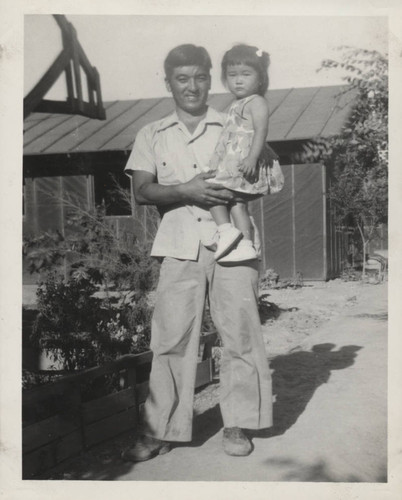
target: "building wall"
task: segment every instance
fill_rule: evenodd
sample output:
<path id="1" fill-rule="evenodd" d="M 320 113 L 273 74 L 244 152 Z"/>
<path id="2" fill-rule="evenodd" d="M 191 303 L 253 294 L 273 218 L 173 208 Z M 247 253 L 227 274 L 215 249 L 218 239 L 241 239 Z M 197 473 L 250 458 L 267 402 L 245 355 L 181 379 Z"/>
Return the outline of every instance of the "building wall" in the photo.
<path id="1" fill-rule="evenodd" d="M 50 176 L 25 177 L 24 182 L 24 200 L 23 233 L 24 238 L 39 236 L 45 232 L 56 231 L 66 237 L 76 230 L 69 220 L 69 216 L 73 214 L 78 206 L 86 210 L 94 210 L 96 199 L 94 174 L 82 175 Z M 141 207 L 134 205 L 131 215 L 114 215 L 106 216 L 106 220 L 118 238 L 124 238 L 130 241 L 138 237 L 144 241 L 153 239 L 158 223 L 158 215 L 154 207 Z M 23 258 L 23 284 L 36 284 L 41 276 L 29 272 L 27 260 Z"/>
<path id="2" fill-rule="evenodd" d="M 37 235 L 44 231 L 55 230 L 59 231 L 64 235 L 69 229 L 65 222 L 67 217 L 73 211 L 74 207 L 81 207 L 87 209 L 93 205 L 93 193 L 92 180 L 90 175 L 76 175 L 72 176 L 60 176 L 28 177 L 24 179 L 24 210 L 23 227 L 25 236 L 33 235 Z"/>
<path id="3" fill-rule="evenodd" d="M 273 195 L 268 195 L 251 203 L 251 211 L 260 230 L 263 245 L 262 270 L 272 269 L 279 274 L 280 279 L 294 279 L 300 272 L 304 280 L 325 280 L 339 275 L 342 267 L 343 252 L 342 233 L 336 230 L 333 215 L 328 207 L 326 173 L 324 166 L 320 164 L 282 165 L 286 185 L 281 192 Z"/>
<path id="4" fill-rule="evenodd" d="M 87 209 L 93 204 L 93 192 L 91 176 L 87 175 L 75 175 L 73 176 L 60 176 L 26 177 L 24 181 L 24 204 L 23 227 L 23 238 L 29 238 L 50 231 L 57 231 L 65 237 L 75 228 L 67 224 L 67 219 L 75 207 L 81 207 Z M 38 281 L 39 275 L 29 273 L 27 261 L 23 258 L 23 284 L 33 284 Z"/>
<path id="5" fill-rule="evenodd" d="M 250 204 L 252 213 L 260 229 L 264 248 L 262 265 L 263 269 L 273 268 L 284 279 L 294 278 L 299 271 L 305 280 L 324 280 L 340 275 L 344 254 L 345 239 L 342 233 L 336 229 L 329 202 L 326 198 L 327 186 L 325 168 L 320 164 L 299 165 L 284 165 L 285 185 L 280 193 L 263 197 Z M 24 236 L 37 235 L 45 231 L 57 230 L 66 236 L 74 228 L 66 222 L 74 205 L 94 209 L 96 199 L 94 174 L 68 175 L 26 177 L 24 181 Z M 138 237 L 142 239 L 153 239 L 158 223 L 158 216 L 154 207 L 138 207 L 133 202 L 132 215 L 112 215 L 107 218 L 118 237 Z M 24 262 L 24 283 L 36 282 L 37 277 L 28 275 Z M 107 165 L 103 164 L 101 168 L 107 171 Z"/>

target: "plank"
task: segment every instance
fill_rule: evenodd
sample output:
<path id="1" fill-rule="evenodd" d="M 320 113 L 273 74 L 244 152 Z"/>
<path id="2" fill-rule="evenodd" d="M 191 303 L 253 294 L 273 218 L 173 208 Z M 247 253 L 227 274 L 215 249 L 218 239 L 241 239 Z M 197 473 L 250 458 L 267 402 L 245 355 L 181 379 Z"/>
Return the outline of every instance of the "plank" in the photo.
<path id="1" fill-rule="evenodd" d="M 124 411 L 88 425 L 84 428 L 85 442 L 87 448 L 117 435 L 131 429 L 135 428 L 138 422 L 136 407 Z"/>
<path id="2" fill-rule="evenodd" d="M 94 112 L 94 106 L 90 104 L 74 98 L 67 102 L 65 101 L 57 101 L 47 100 L 43 99 L 35 108 L 35 112 L 45 113 L 60 114 L 81 114 L 85 117 L 94 118 L 98 118 L 97 112 Z M 49 147 L 54 145 L 52 143 Z"/>
<path id="3" fill-rule="evenodd" d="M 27 453 L 31 451 L 47 444 L 57 439 L 62 438 L 68 434 L 72 433 L 79 430 L 79 425 L 75 422 L 62 415 L 57 415 L 23 428 L 22 440 L 23 446 L 23 453 Z"/>
<path id="4" fill-rule="evenodd" d="M 135 406 L 136 402 L 135 392 L 132 387 L 118 392 L 83 404 L 82 407 L 82 416 L 84 424 L 88 424 L 105 418 Z"/>
<path id="5" fill-rule="evenodd" d="M 35 477 L 65 460 L 80 453 L 83 448 L 81 432 L 77 431 L 66 435 L 62 438 L 54 441 L 47 445 L 39 448 L 27 454 L 23 455 L 23 479 L 31 479 Z"/>
<path id="6" fill-rule="evenodd" d="M 127 374 L 126 381 L 127 387 L 134 388 L 134 391 L 137 383 L 137 376 L 136 369 L 132 367 L 128 369 L 127 370 Z"/>
<path id="7" fill-rule="evenodd" d="M 88 369 L 75 374 L 62 377 L 50 384 L 24 391 L 23 396 L 23 404 L 28 406 L 35 404 L 44 399 L 46 399 L 52 395 L 63 394 L 66 388 L 73 384 L 77 384 L 89 381 L 108 373 L 132 366 L 141 367 L 150 363 L 152 356 L 152 352 L 148 351 L 140 354 L 130 355 L 123 356 L 117 360 L 107 363 L 101 366 Z"/>
<path id="8" fill-rule="evenodd" d="M 138 384 L 137 383 L 136 390 L 137 400 L 138 404 L 139 404 L 143 403 L 146 399 L 148 395 L 149 391 L 149 381 L 145 381 L 145 382 Z"/>

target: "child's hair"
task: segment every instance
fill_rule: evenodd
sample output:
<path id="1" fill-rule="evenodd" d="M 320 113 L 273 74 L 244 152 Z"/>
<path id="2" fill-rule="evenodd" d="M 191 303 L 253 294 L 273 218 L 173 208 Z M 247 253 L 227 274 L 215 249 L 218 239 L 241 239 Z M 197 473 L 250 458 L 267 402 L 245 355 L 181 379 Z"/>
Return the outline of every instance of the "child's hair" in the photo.
<path id="1" fill-rule="evenodd" d="M 258 72 L 260 79 L 260 85 L 258 91 L 259 95 L 264 96 L 267 90 L 269 81 L 268 76 L 268 68 L 270 60 L 268 53 L 261 50 L 257 47 L 243 44 L 238 44 L 225 53 L 221 65 L 221 71 L 222 69 L 221 78 L 225 85 L 228 66 L 231 66 L 240 64 L 244 64 L 254 68 Z"/>
<path id="2" fill-rule="evenodd" d="M 167 80 L 171 78 L 173 71 L 176 67 L 187 66 L 200 66 L 205 68 L 209 72 L 212 66 L 211 60 L 209 55 L 205 48 L 200 46 L 196 46 L 192 44 L 183 44 L 172 49 L 168 54 L 164 62 L 164 69 Z"/>

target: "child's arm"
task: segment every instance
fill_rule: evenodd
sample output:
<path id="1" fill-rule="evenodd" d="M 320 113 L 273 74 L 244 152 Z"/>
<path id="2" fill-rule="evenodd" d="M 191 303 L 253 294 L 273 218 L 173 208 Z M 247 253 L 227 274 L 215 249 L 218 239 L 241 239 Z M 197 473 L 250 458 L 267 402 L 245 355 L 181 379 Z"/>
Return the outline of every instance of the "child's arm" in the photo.
<path id="1" fill-rule="evenodd" d="M 241 170 L 246 178 L 254 179 L 257 173 L 257 162 L 266 141 L 268 132 L 269 110 L 267 101 L 261 96 L 258 96 L 246 104 L 245 110 L 250 116 L 253 124 L 254 134 L 252 143 L 248 157 L 244 159 L 241 168 Z"/>

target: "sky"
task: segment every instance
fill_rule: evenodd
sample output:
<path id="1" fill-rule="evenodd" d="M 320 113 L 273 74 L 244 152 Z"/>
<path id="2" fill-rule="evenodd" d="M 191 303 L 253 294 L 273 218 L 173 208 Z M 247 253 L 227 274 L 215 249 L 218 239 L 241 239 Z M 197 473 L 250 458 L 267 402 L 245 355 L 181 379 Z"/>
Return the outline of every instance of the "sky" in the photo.
<path id="1" fill-rule="evenodd" d="M 170 49 L 182 43 L 192 43 L 205 46 L 209 52 L 213 63 L 211 92 L 225 92 L 219 73 L 220 62 L 225 51 L 236 43 L 245 43 L 257 46 L 270 54 L 271 62 L 269 73 L 271 89 L 331 85 L 342 83 L 342 74 L 337 71 L 317 71 L 325 58 L 339 58 L 337 47 L 344 45 L 387 52 L 388 42 L 387 18 L 374 16 L 243 16 L 125 15 L 67 15 L 67 19 L 74 25 L 80 42 L 91 63 L 100 72 L 102 95 L 104 101 L 168 96 L 163 76 L 163 60 Z M 62 49 L 59 27 L 51 15 L 26 15 L 24 21 L 24 96 L 31 90 Z M 47 95 L 48 99 L 65 99 L 66 92 L 63 75 Z"/>

